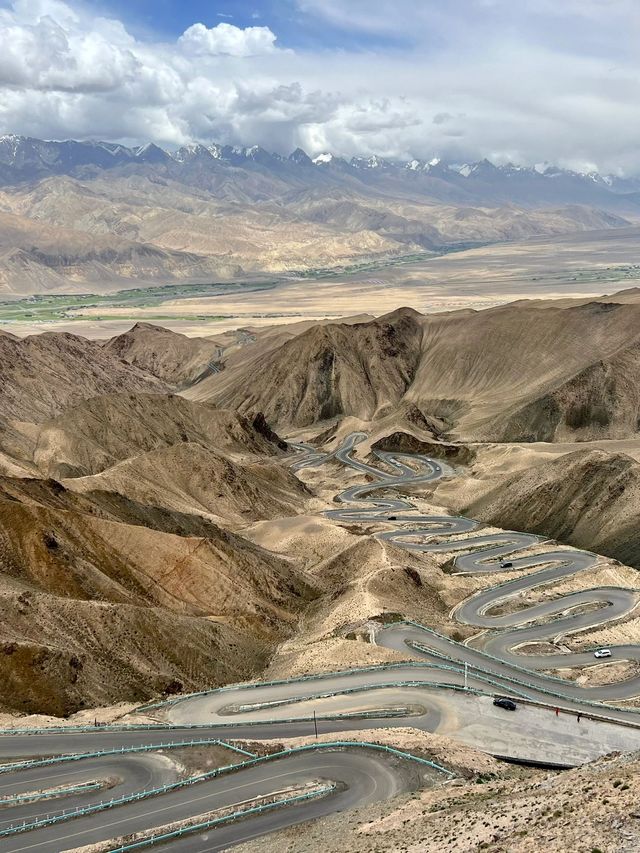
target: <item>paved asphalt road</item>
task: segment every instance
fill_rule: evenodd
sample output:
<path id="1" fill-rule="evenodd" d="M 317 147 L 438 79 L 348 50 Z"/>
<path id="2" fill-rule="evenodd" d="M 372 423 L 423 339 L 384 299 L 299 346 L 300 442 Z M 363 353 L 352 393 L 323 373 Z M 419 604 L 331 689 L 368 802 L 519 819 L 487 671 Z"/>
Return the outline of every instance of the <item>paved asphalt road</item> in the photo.
<path id="1" fill-rule="evenodd" d="M 151 799 L 134 802 L 109 810 L 2 839 L 0 850 L 12 853 L 52 853 L 144 830 L 218 809 L 242 804 L 251 799 L 293 786 L 309 783 L 337 783 L 337 790 L 326 797 L 269 814 L 262 823 L 263 831 L 272 831 L 285 825 L 336 811 L 387 799 L 400 793 L 418 788 L 434 779 L 436 771 L 381 753 L 362 749 L 346 750 L 323 750 L 295 755 L 173 791 Z M 171 844 L 171 849 L 188 850 L 218 850 L 257 830 L 251 821 L 215 831 L 213 845 L 198 836 Z M 84 777 L 80 762 L 40 769 L 41 786 L 60 785 L 61 773 L 66 784 L 75 776 L 80 780 Z M 42 805 L 21 808 L 36 815 L 42 813 Z M 111 759 L 106 760 L 105 772 L 111 772 Z M 94 760 L 93 773 L 101 771 L 94 766 L 100 760 Z"/>
<path id="2" fill-rule="evenodd" d="M 418 662 L 322 676 L 318 678 L 252 687 L 239 686 L 177 701 L 158 709 L 158 717 L 171 727 L 156 731 L 0 735 L 0 759 L 87 751 L 196 738 L 287 738 L 312 734 L 312 714 L 317 713 L 319 731 L 349 734 L 349 730 L 404 725 L 448 734 L 491 753 L 519 759 L 578 764 L 615 749 L 640 749 L 640 713 L 599 704 L 640 695 L 640 677 L 588 689 L 539 671 L 563 665 L 582 666 L 594 664 L 593 654 L 527 654 L 527 646 L 627 615 L 638 602 L 638 591 L 615 588 L 590 589 L 527 607 L 513 607 L 528 590 L 555 582 L 595 565 L 597 556 L 577 550 L 545 550 L 539 537 L 509 531 L 494 535 L 473 535 L 479 523 L 467 518 L 420 515 L 409 501 L 389 493 L 392 489 L 431 481 L 452 473 L 446 464 L 422 457 L 378 452 L 379 469 L 353 458 L 355 447 L 367 436 L 354 432 L 330 455 L 300 444 L 304 456 L 293 465 L 298 469 L 336 459 L 373 478 L 373 482 L 348 488 L 337 498 L 343 506 L 326 514 L 336 522 L 383 522 L 395 527 L 377 535 L 407 549 L 458 553 L 453 570 L 468 573 L 495 572 L 506 555 L 514 569 L 539 568 L 535 571 L 473 595 L 454 610 L 453 617 L 482 631 L 468 646 L 416 625 L 401 623 L 385 626 L 376 637 L 379 644 L 420 657 Z M 198 814 L 296 784 L 319 780 L 340 783 L 332 795 L 170 844 L 173 851 L 215 851 L 311 817 L 381 799 L 426 783 L 416 765 L 359 748 L 300 754 L 129 805 L 0 840 L 0 851 L 59 851 Z M 0 775 L 0 796 L 103 779 L 111 779 L 110 797 L 173 781 L 176 771 L 166 756 L 148 753 L 97 758 Z M 0 815 L 0 826 L 104 799 L 104 791 L 69 796 L 48 801 L 4 808 Z M 515 715 L 494 707 L 490 694 L 499 692 L 541 704 L 521 703 Z M 638 646 L 614 647 L 612 660 L 639 660 Z M 632 725 L 589 719 L 590 711 Z M 334 715 L 364 713 L 380 716 L 331 719 Z M 497 604 L 511 606 L 508 613 L 491 613 Z M 193 724 L 206 726 L 194 732 L 175 727 Z M 536 555 L 516 556 L 533 545 Z M 562 709 L 559 716 L 543 704 Z"/>

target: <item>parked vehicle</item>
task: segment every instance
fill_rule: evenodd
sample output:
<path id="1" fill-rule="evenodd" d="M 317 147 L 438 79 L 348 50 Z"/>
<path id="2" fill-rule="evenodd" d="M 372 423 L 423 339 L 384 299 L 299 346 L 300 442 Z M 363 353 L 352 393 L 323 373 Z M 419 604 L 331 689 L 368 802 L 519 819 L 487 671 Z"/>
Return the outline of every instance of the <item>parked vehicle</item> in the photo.
<path id="1" fill-rule="evenodd" d="M 608 658 L 612 656 L 611 650 L 607 648 L 602 648 L 594 651 L 594 658 Z"/>
<path id="2" fill-rule="evenodd" d="M 493 702 L 494 705 L 503 709 L 511 711 L 516 711 L 517 707 L 516 703 L 512 700 L 506 697 L 496 697 Z"/>
<path id="3" fill-rule="evenodd" d="M 501 561 L 500 564 L 500 568 L 512 568 L 514 564 L 510 561 Z"/>

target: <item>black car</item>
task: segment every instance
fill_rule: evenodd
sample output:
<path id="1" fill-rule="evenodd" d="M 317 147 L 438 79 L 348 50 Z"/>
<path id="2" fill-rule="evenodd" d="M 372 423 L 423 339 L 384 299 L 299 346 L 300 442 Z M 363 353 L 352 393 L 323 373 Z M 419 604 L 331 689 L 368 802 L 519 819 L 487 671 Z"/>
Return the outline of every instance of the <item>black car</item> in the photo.
<path id="1" fill-rule="evenodd" d="M 496 697 L 493 702 L 494 705 L 503 709 L 511 711 L 516 711 L 517 707 L 516 703 L 512 700 L 508 698 L 504 697 Z"/>

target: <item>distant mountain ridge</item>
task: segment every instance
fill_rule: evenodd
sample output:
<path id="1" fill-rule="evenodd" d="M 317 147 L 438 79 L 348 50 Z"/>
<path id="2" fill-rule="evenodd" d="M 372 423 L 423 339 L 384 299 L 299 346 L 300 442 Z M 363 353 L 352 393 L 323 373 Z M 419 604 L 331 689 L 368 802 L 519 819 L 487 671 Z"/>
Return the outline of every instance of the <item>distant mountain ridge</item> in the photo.
<path id="1" fill-rule="evenodd" d="M 275 274 L 340 266 L 419 252 L 434 252 L 489 243 L 621 227 L 640 221 L 640 179 L 583 174 L 542 164 L 530 167 L 497 166 L 486 160 L 460 165 L 437 160 L 397 162 L 374 156 L 345 159 L 327 152 L 312 158 L 299 147 L 288 158 L 261 148 L 192 143 L 171 153 L 152 143 L 132 148 L 109 142 L 47 141 L 16 135 L 0 136 L 0 292 L 12 295 L 61 291 L 100 292 L 126 288 L 127 283 L 225 280 L 262 273 Z"/>
<path id="2" fill-rule="evenodd" d="M 0 135 L 0 180 L 7 184 L 17 180 L 28 180 L 61 174 L 73 176 L 87 167 L 102 170 L 137 164 L 188 166 L 194 162 L 216 166 L 245 166 L 253 163 L 265 167 L 277 168 L 285 165 L 301 168 L 312 166 L 323 169 L 343 170 L 356 175 L 362 172 L 406 173 L 452 181 L 467 181 L 528 178 L 543 181 L 563 179 L 597 186 L 616 194 L 640 192 L 640 176 L 623 178 L 591 172 L 576 172 L 547 163 L 525 166 L 512 164 L 496 165 L 486 158 L 476 162 L 454 163 L 435 158 L 428 161 L 414 158 L 407 161 L 387 159 L 374 155 L 368 157 L 356 156 L 346 159 L 326 151 L 312 158 L 299 147 L 287 157 L 266 150 L 258 145 L 249 146 L 191 143 L 170 152 L 153 143 L 132 147 L 101 141 L 45 140 L 14 134 Z"/>

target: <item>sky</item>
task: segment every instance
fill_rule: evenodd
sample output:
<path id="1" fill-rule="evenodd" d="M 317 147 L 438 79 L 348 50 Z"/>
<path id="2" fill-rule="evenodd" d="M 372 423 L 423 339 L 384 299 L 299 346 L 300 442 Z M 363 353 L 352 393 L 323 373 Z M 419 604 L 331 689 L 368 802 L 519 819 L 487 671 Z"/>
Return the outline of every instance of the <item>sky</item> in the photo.
<path id="1" fill-rule="evenodd" d="M 19 133 L 44 138 L 102 139 L 130 144 L 152 141 L 171 149 L 192 141 L 253 145 L 286 154 L 299 146 L 312 155 L 327 151 L 344 156 L 377 154 L 396 159 L 440 157 L 458 162 L 481 159 L 530 165 L 546 162 L 580 170 L 627 175 L 640 173 L 640 0 L 250 0 L 0 0 L 0 133 Z"/>

